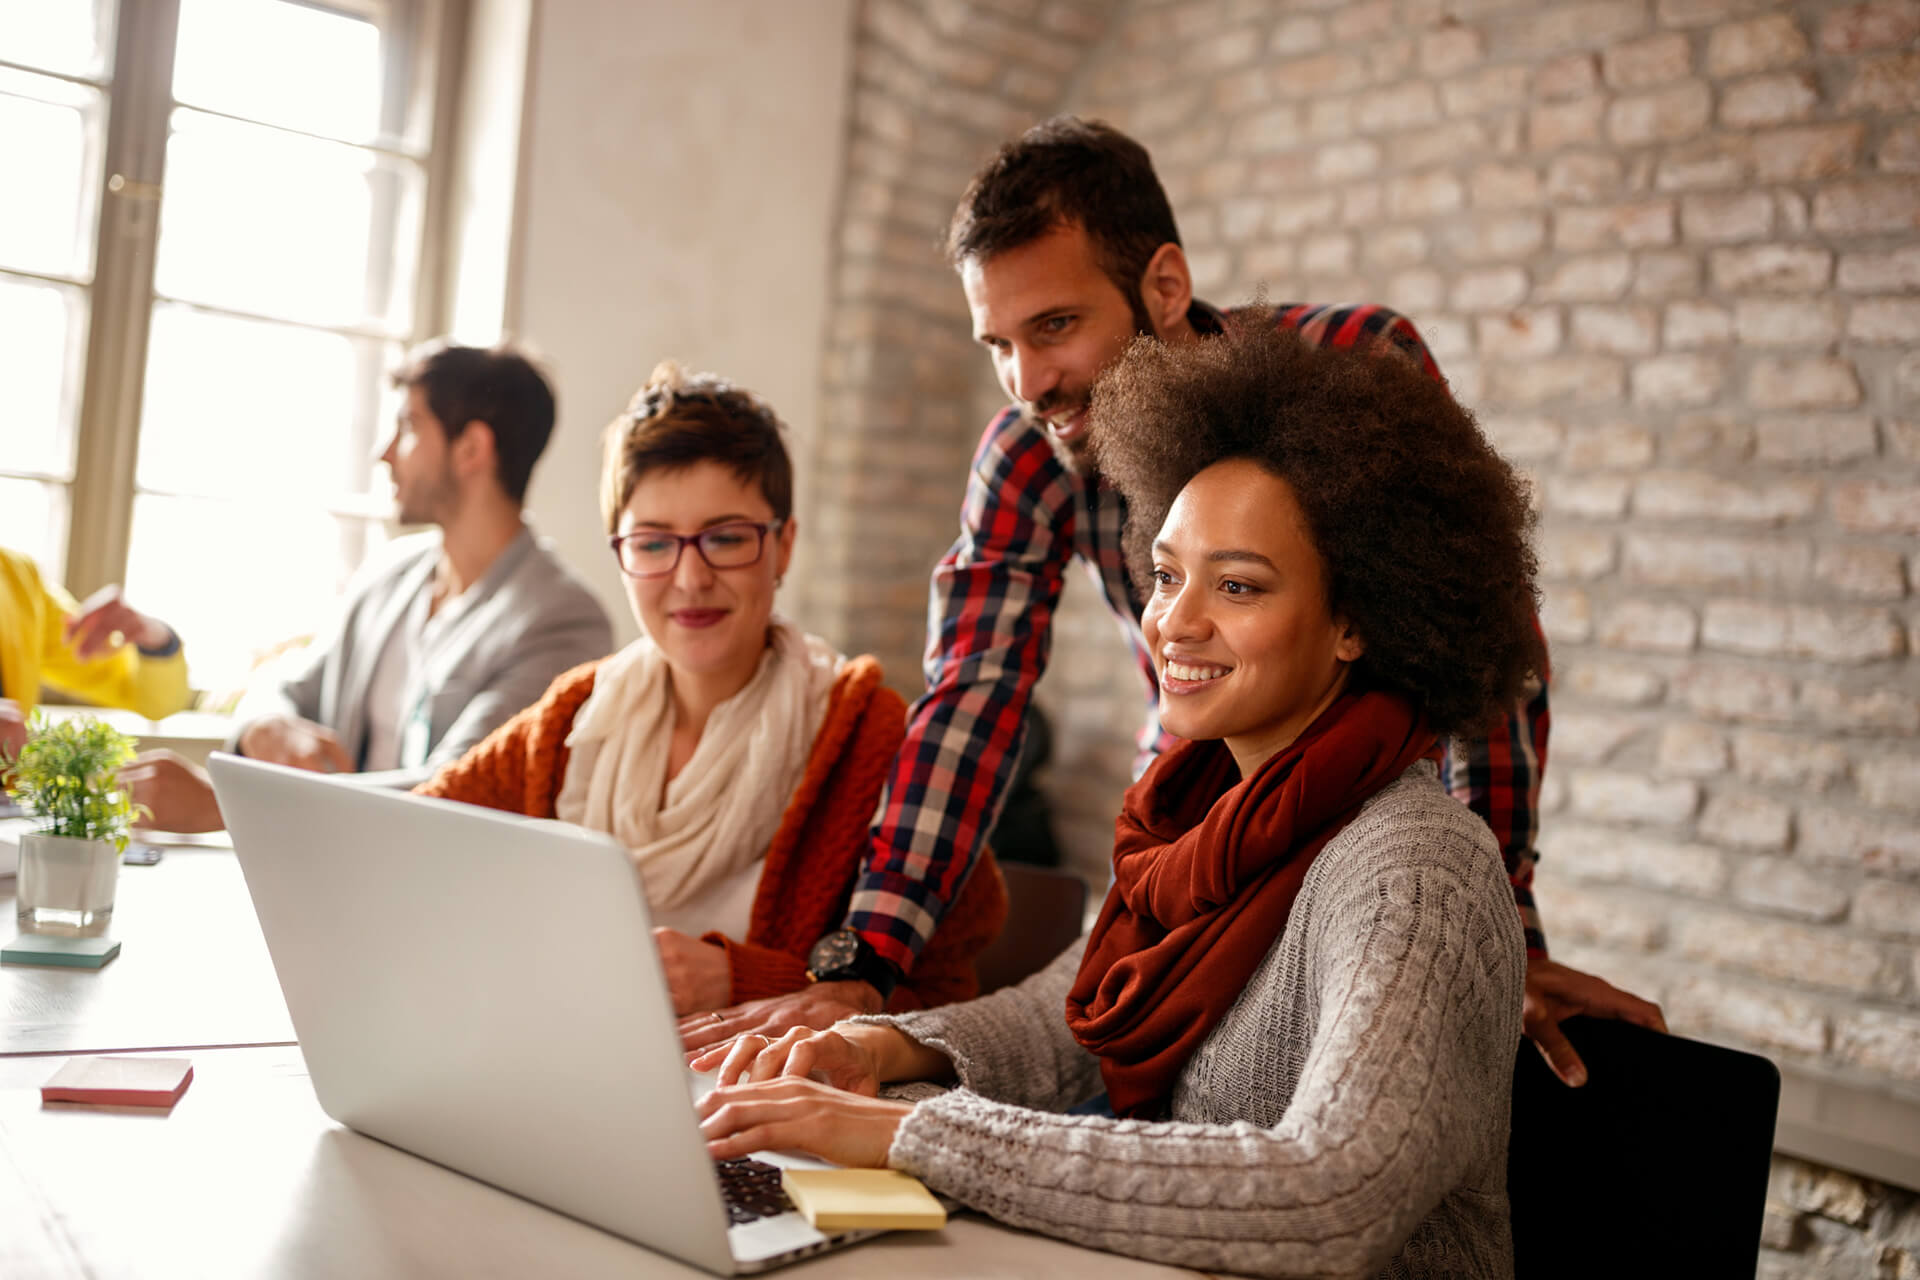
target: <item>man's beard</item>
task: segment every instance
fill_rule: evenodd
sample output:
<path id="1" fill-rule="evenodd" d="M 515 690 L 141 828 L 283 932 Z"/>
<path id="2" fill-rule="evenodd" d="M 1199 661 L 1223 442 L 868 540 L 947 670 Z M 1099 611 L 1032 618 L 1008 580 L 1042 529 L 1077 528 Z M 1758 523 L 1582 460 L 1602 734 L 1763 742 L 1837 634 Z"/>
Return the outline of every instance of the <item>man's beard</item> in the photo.
<path id="1" fill-rule="evenodd" d="M 1073 470 L 1091 476 L 1097 471 L 1091 449 L 1092 436 L 1090 410 L 1093 390 L 1089 388 L 1068 393 L 1050 393 L 1039 401 L 1025 406 L 1029 417 L 1043 428 L 1057 455 Z M 1051 419 L 1084 410 L 1088 412 L 1078 439 L 1064 442 L 1051 428 Z M 1141 297 L 1136 292 L 1132 294 L 1132 318 L 1135 329 L 1134 338 L 1158 336 Z"/>
<path id="2" fill-rule="evenodd" d="M 396 521 L 402 525 L 443 524 L 455 505 L 457 486 L 450 465 L 435 477 L 426 491 L 401 496 L 397 503 Z"/>
<path id="3" fill-rule="evenodd" d="M 1090 408 L 1091 391 L 1065 395 L 1050 393 L 1040 401 L 1027 406 L 1027 413 L 1043 430 L 1058 456 L 1076 471 L 1091 472 L 1093 465 L 1089 449 L 1090 435 L 1084 428 L 1087 419 L 1083 419 L 1083 429 L 1078 438 L 1072 441 L 1063 440 L 1052 427 L 1054 417 L 1070 417 L 1075 413 Z"/>

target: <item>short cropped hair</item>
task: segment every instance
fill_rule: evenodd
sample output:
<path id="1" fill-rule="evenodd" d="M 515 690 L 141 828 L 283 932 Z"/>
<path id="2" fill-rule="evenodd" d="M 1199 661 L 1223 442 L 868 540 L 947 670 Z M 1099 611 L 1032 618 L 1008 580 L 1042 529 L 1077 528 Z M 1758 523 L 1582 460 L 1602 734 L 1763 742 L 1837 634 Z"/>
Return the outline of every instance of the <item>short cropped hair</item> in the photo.
<path id="1" fill-rule="evenodd" d="M 705 460 L 726 466 L 743 483 L 758 486 L 777 519 L 788 520 L 792 514 L 793 467 L 782 437 L 785 427 L 770 406 L 758 396 L 710 373 L 686 374 L 674 360 L 661 361 L 625 410 L 607 427 L 600 499 L 609 533 L 615 532 L 620 515 L 643 476 L 652 471 L 684 469 Z"/>
<path id="2" fill-rule="evenodd" d="M 1231 322 L 1225 334 L 1179 345 L 1138 339 L 1095 385 L 1090 436 L 1097 463 L 1130 504 L 1125 547 L 1138 583 L 1151 580 L 1151 545 L 1177 495 L 1194 476 L 1219 461 L 1249 459 L 1292 487 L 1326 571 L 1329 612 L 1350 622 L 1365 644 L 1351 675 L 1356 684 L 1400 692 L 1420 707 L 1441 734 L 1477 730 L 1520 695 L 1531 674 L 1544 674 L 1546 655 L 1534 618 L 1536 560 L 1529 541 L 1534 518 L 1523 483 L 1443 385 L 1388 349 L 1340 350 L 1311 347 L 1295 333 L 1248 320 Z"/>
<path id="3" fill-rule="evenodd" d="M 528 357 L 507 343 L 484 349 L 434 341 L 411 352 L 405 365 L 390 377 L 395 388 L 419 388 L 450 441 L 456 438 L 474 421 L 484 422 L 492 431 L 497 461 L 497 480 L 512 501 L 523 503 L 534 466 L 550 439 L 557 415 L 553 390 L 542 373 Z"/>
<path id="4" fill-rule="evenodd" d="M 949 260 L 956 268 L 1038 240 L 1061 225 L 1076 224 L 1086 231 L 1101 269 L 1129 301 L 1137 300 L 1146 266 L 1163 244 L 1181 244 L 1171 207 L 1144 146 L 1103 122 L 1058 115 L 1003 146 L 993 159 L 972 179 L 953 216 L 945 245 Z"/>

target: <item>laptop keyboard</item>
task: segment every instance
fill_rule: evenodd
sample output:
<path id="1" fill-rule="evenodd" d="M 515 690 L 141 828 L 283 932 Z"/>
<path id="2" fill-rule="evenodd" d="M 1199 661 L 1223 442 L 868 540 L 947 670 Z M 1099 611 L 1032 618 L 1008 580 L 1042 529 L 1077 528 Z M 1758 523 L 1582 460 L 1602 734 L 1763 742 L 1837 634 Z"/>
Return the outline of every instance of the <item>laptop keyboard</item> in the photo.
<path id="1" fill-rule="evenodd" d="M 731 1225 L 739 1225 L 786 1212 L 795 1208 L 783 1190 L 781 1170 L 777 1167 L 748 1157 L 714 1162 Z"/>

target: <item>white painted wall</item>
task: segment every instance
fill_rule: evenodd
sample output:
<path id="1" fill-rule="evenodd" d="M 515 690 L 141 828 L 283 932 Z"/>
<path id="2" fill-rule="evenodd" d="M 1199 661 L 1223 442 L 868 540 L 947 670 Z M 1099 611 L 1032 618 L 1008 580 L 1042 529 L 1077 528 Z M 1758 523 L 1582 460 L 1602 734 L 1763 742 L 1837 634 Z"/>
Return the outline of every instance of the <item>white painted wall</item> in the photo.
<path id="1" fill-rule="evenodd" d="M 841 169 L 850 71 L 852 0 L 700 0 L 542 0 L 535 8 L 516 260 L 507 328 L 542 355 L 555 380 L 561 420 L 529 493 L 530 518 L 602 596 L 622 641 L 635 633 L 605 541 L 597 503 L 600 430 L 663 355 L 721 373 L 763 394 L 793 428 L 796 462 L 806 458 L 815 431 L 832 236 Z"/>
<path id="2" fill-rule="evenodd" d="M 533 0 L 470 0 L 466 13 L 466 33 L 458 93 L 456 129 L 446 179 L 450 187 L 445 270 L 447 289 L 445 331 L 457 342 L 486 346 L 499 339 L 514 305 L 510 297 L 522 159 L 524 97 L 532 34 Z"/>

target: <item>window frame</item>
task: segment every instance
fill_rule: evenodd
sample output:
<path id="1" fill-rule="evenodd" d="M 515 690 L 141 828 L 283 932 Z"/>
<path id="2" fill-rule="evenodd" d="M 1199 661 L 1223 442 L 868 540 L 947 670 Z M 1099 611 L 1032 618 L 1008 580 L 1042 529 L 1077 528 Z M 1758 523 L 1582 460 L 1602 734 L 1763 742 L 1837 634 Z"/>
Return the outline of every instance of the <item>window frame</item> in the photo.
<path id="1" fill-rule="evenodd" d="M 85 291 L 87 307 L 70 480 L 66 480 L 64 565 L 49 566 L 77 596 L 123 580 L 129 564 L 149 338 L 155 307 L 163 301 L 154 288 L 167 148 L 174 111 L 180 106 L 171 93 L 181 0 L 119 0 L 114 17 L 111 61 L 99 80 L 26 67 L 22 70 L 96 88 L 106 95 L 105 133 L 98 172 L 91 175 L 94 221 L 92 278 L 76 282 L 10 270 L 8 274 L 75 285 Z M 381 20 L 390 68 L 404 69 L 387 84 L 405 87 L 383 103 L 381 135 L 358 146 L 419 166 L 423 190 L 418 243 L 411 247 L 415 273 L 407 331 L 378 335 L 411 347 L 444 327 L 450 159 L 467 22 L 466 0 L 290 0 L 311 7 Z M 377 438 L 377 395 L 366 398 L 354 436 Z M 320 331 L 367 335 L 363 326 L 302 325 Z M 373 520 L 383 515 L 370 506 L 338 513 Z M 209 311 L 246 318 L 245 311 L 217 306 Z M 19 472 L 24 477 L 59 482 L 60 477 Z M 150 602 L 164 617 L 165 601 Z"/>

